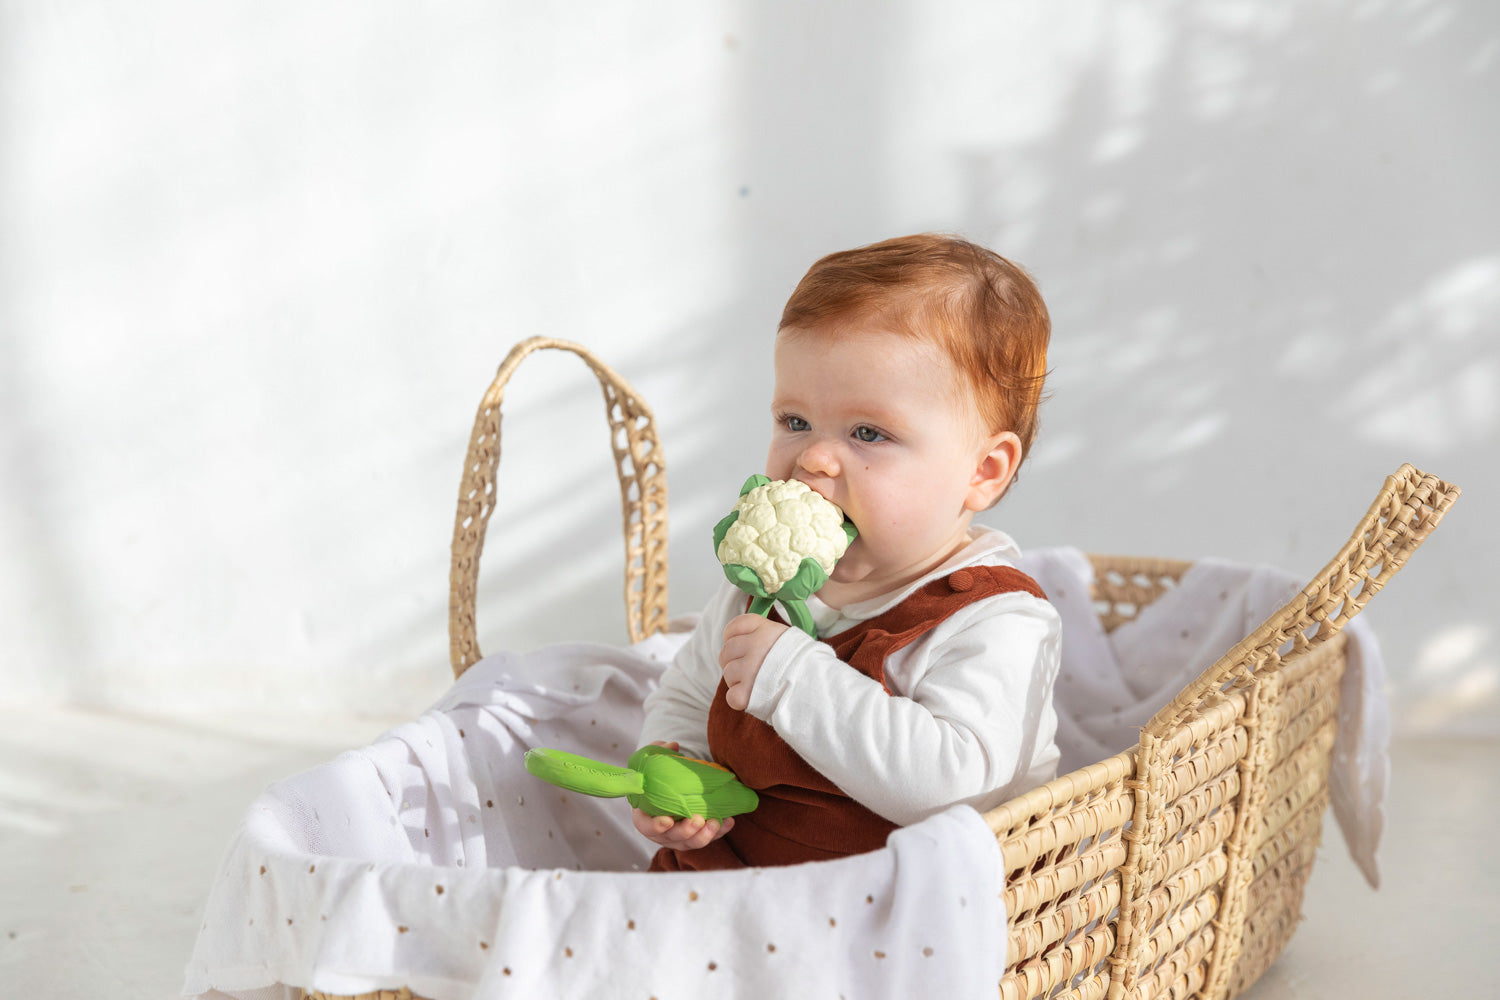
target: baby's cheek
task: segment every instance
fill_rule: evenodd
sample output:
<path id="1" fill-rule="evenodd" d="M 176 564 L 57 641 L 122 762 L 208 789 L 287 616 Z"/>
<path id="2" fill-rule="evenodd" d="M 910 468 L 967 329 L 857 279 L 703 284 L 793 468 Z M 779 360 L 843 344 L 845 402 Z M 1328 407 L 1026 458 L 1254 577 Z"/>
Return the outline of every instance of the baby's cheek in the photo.
<path id="1" fill-rule="evenodd" d="M 783 480 L 791 478 L 794 465 L 794 461 L 790 454 L 786 454 L 773 443 L 769 449 L 766 461 L 765 475 L 772 480 Z"/>

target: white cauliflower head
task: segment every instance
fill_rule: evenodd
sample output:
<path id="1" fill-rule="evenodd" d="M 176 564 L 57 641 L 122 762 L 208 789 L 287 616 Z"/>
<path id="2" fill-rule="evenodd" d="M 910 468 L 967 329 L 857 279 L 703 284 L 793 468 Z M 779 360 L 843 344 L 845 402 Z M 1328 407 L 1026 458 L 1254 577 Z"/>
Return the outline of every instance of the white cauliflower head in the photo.
<path id="1" fill-rule="evenodd" d="M 839 507 L 796 480 L 771 481 L 754 476 L 750 483 L 759 483 L 743 493 L 727 521 L 731 521 L 717 546 L 716 555 L 724 566 L 741 565 L 755 572 L 768 595 L 775 595 L 797 574 L 805 559 L 811 559 L 819 566 L 825 579 L 852 539 L 852 524 L 846 528 L 844 516 Z"/>

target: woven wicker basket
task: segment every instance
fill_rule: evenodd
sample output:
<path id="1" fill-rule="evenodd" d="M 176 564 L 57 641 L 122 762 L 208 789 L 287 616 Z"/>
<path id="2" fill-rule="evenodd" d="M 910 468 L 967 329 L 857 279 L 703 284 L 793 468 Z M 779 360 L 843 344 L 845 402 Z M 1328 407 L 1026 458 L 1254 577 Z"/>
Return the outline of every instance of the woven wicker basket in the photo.
<path id="1" fill-rule="evenodd" d="M 1051 781 L 985 814 L 1000 843 L 1006 871 L 1007 968 L 999 990 L 1001 998 L 1223 998 L 1239 995 L 1276 959 L 1295 929 L 1321 830 L 1346 645 L 1340 631 L 1398 570 L 1457 498 L 1459 489 L 1407 465 L 1391 476 L 1343 549 L 1300 593 L 1187 686 L 1143 728 L 1138 746 Z M 513 348 L 480 405 L 464 467 L 454 531 L 450 585 L 450 656 L 457 676 L 481 657 L 475 631 L 476 584 L 486 525 L 494 506 L 503 389 L 520 362 L 533 351 L 551 348 L 574 352 L 593 370 L 603 388 L 622 498 L 627 622 L 632 642 L 665 628 L 667 617 L 667 501 L 663 458 L 651 411 L 619 376 L 579 345 L 536 337 Z M 1129 620 L 1181 579 L 1190 562 L 1095 555 L 1096 599 L 1107 630 Z M 409 1000 L 409 991 L 364 994 L 361 1000 Z"/>

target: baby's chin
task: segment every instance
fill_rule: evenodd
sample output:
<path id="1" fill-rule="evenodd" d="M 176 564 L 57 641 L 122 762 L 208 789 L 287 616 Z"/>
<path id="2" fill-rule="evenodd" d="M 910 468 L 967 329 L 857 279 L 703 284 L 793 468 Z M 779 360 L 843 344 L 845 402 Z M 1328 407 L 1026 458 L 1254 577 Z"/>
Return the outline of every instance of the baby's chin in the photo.
<path id="1" fill-rule="evenodd" d="M 863 559 L 861 539 L 857 537 L 848 546 L 843 556 L 835 563 L 829 579 L 837 583 L 852 583 L 861 581 L 867 577 L 870 569 Z"/>
<path id="2" fill-rule="evenodd" d="M 864 574 L 852 570 L 846 570 L 840 565 L 836 565 L 833 572 L 829 576 L 829 581 L 838 584 L 845 584 L 858 582 L 864 578 Z"/>

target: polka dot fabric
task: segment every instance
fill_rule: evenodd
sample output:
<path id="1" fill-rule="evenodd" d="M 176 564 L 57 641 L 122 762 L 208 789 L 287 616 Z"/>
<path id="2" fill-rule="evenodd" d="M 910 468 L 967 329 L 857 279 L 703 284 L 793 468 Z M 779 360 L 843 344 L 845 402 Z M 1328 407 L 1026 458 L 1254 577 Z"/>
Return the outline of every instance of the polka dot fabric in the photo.
<path id="1" fill-rule="evenodd" d="M 602 760 L 623 759 L 634 748 L 643 698 L 683 637 L 660 635 L 628 649 L 577 644 L 482 659 L 428 713 L 366 747 L 271 787 L 250 808 L 217 874 L 183 991 L 188 995 L 264 997 L 297 987 L 347 995 L 402 987 L 433 1000 L 479 997 L 626 996 L 992 997 L 1005 963 L 999 847 L 981 816 L 962 806 L 895 833 L 884 850 L 814 865 L 709 873 L 647 874 L 652 845 L 635 833 L 626 803 L 570 794 L 525 774 L 521 755 L 532 746 L 558 746 Z"/>
<path id="2" fill-rule="evenodd" d="M 1063 620 L 1062 664 L 1053 697 L 1058 716 L 1059 773 L 1065 774 L 1133 746 L 1149 718 L 1200 673 L 1296 594 L 1303 584 L 1280 570 L 1213 559 L 1196 560 L 1178 583 L 1134 617 L 1107 634 L 1090 597 L 1095 574 L 1089 557 L 1078 549 L 1058 547 L 1029 550 L 1020 567 L 1042 585 Z M 1384 824 L 1383 802 L 1388 783 L 1390 726 L 1383 659 L 1368 620 L 1362 617 L 1349 622 L 1347 664 L 1341 682 L 1336 734 L 1329 780 L 1332 807 L 1351 855 L 1371 885 L 1379 887 L 1377 852 Z"/>

